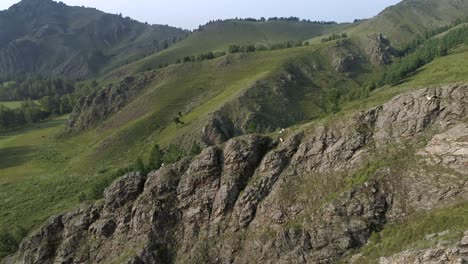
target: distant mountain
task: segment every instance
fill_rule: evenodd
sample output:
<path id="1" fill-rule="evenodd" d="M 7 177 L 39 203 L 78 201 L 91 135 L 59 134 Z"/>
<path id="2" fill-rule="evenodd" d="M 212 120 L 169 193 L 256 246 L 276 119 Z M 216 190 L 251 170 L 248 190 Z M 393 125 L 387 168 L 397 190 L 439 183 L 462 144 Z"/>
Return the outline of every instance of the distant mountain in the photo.
<path id="1" fill-rule="evenodd" d="M 28 73 L 35 73 L 47 75 L 64 75 L 72 77 L 87 77 L 97 74 L 105 68 L 110 68 L 127 63 L 169 46 L 188 35 L 188 31 L 172 27 L 159 25 L 150 25 L 117 15 L 107 14 L 92 8 L 72 7 L 49 0 L 24 0 L 19 3 L 0 13 L 0 75 Z"/>

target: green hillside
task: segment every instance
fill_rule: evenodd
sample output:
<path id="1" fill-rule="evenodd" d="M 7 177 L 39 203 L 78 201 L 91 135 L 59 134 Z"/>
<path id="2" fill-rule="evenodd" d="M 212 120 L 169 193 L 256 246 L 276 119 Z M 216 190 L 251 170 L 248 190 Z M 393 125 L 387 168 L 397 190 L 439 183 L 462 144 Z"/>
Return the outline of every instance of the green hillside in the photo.
<path id="1" fill-rule="evenodd" d="M 213 22 L 202 27 L 202 29 L 194 33 L 184 40 L 167 49 L 147 57 L 141 60 L 121 68 L 113 72 L 113 75 L 123 75 L 157 67 L 166 63 L 174 63 L 176 59 L 180 59 L 186 56 L 197 55 L 205 52 L 214 51 L 227 51 L 229 46 L 233 44 L 262 44 L 266 46 L 280 42 L 295 41 L 302 41 L 317 36 L 341 31 L 352 26 L 352 24 L 322 24 L 310 22 L 285 21 L 277 20 L 279 21 L 256 22 L 236 20 L 221 21 Z"/>
<path id="2" fill-rule="evenodd" d="M 286 119 L 275 113 L 276 128 L 328 116 L 320 107 L 320 94 L 326 92 L 328 87 L 359 88 L 362 82 L 370 77 L 364 68 L 356 71 L 357 77 L 349 78 L 349 73 L 338 73 L 329 67 L 330 57 L 335 51 L 333 42 L 319 45 L 274 51 L 230 55 L 209 61 L 174 65 L 154 72 L 156 79 L 146 87 L 144 92 L 123 109 L 93 129 L 74 135 L 63 136 L 64 117 L 1 136 L 1 151 L 15 158 L 3 160 L 0 170 L 0 192 L 5 196 L 0 208 L 3 213 L 0 226 L 20 225 L 29 228 L 36 227 L 51 214 L 70 208 L 78 204 L 78 196 L 120 168 L 131 165 L 139 155 L 145 159 L 152 146 L 157 143 L 165 146 L 175 142 L 183 143 L 183 147 L 189 148 L 192 141 L 199 139 L 199 133 L 214 112 L 222 113 L 234 119 L 254 114 L 261 125 L 261 120 L 272 122 L 268 117 L 261 117 L 265 113 L 254 108 L 260 106 L 272 112 L 269 100 L 275 105 L 276 98 L 262 83 L 278 90 L 276 75 L 294 72 L 288 65 L 299 65 L 304 69 L 313 64 L 322 70 L 311 72 L 314 82 L 302 81 L 299 85 L 290 87 L 287 96 L 295 103 L 287 107 L 294 113 L 302 113 L 299 119 Z M 392 87 L 386 86 L 373 91 L 368 98 L 343 103 L 341 113 L 346 114 L 382 103 L 396 95 L 422 85 L 466 81 L 468 49 L 460 47 L 445 57 L 440 58 L 425 66 L 398 86 Z M 171 119 L 180 111 L 184 113 L 182 120 L 185 124 L 178 129 Z M 246 99 L 246 94 L 259 93 L 256 98 L 263 98 L 263 102 L 259 105 Z M 240 112 L 231 107 L 240 103 L 245 109 Z M 440 71 L 450 65 L 454 65 L 449 72 Z M 436 71 L 439 75 L 433 75 L 435 82 L 428 78 Z M 38 193 L 37 188 L 49 190 Z M 356 48 L 350 43 L 347 50 Z M 63 185 L 64 181 L 74 183 Z M 151 72 L 141 74 L 150 76 Z"/>
<path id="3" fill-rule="evenodd" d="M 466 17 L 468 13 L 468 1 L 446 0 L 405 0 L 398 4 L 387 8 L 377 16 L 361 23 L 357 26 L 346 31 L 352 35 L 359 35 L 364 36 L 370 33 L 376 32 L 380 32 L 390 39 L 393 45 L 400 47 L 410 42 L 418 35 L 424 35 L 425 32 L 444 26 L 446 26 L 454 22 L 458 19 L 462 19 Z"/>
<path id="4" fill-rule="evenodd" d="M 129 171 L 151 168 L 150 157 L 158 145 L 164 155 L 164 162 L 170 163 L 199 152 L 202 147 L 224 144 L 228 139 L 252 133 L 277 136 L 282 127 L 306 132 L 317 123 L 341 122 L 360 111 L 382 104 L 400 94 L 417 88 L 468 81 L 468 44 L 466 40 L 466 23 L 447 27 L 468 14 L 468 0 L 406 0 L 385 10 L 375 18 L 350 24 L 318 23 L 303 21 L 259 21 L 231 20 L 211 22 L 190 35 L 187 31 L 165 26 L 152 26 L 88 8 L 71 7 L 49 0 L 24 0 L 8 10 L 0 13 L 0 77 L 24 73 L 78 77 L 85 81 L 75 84 L 82 87 L 86 96 L 80 97 L 72 92 L 66 94 L 77 100 L 72 112 L 55 112 L 35 123 L 25 120 L 26 125 L 17 129 L 0 132 L 0 240 L 4 230 L 20 227 L 30 230 L 37 229 L 49 217 L 102 197 L 102 191 L 111 181 Z M 382 238 L 367 245 L 361 250 L 363 261 L 374 261 L 378 256 L 396 253 L 411 245 L 419 245 L 426 224 L 432 233 L 442 231 L 451 226 L 461 233 L 467 222 L 457 223 L 457 217 L 446 217 L 453 213 L 466 213 L 466 203 L 460 205 L 412 217 L 382 229 Z M 308 45 L 223 54 L 204 60 L 175 61 L 188 56 L 195 56 L 206 52 L 227 51 L 230 45 L 271 45 L 290 41 L 302 43 L 308 41 Z M 447 25 L 446 31 L 426 38 L 402 55 L 397 50 L 427 32 Z M 11 101 L 0 104 L 12 108 L 18 107 L 21 102 Z M 393 71 L 397 72 L 391 82 L 384 79 Z M 24 88 L 24 92 L 30 96 L 33 90 Z M 40 87 L 51 94 L 56 90 Z M 336 33 L 337 38 L 322 39 Z M 389 41 L 375 32 L 383 33 Z M 12 81 L 6 77 L 1 80 Z"/>
<path id="5" fill-rule="evenodd" d="M 200 141 L 202 128 L 211 122 L 214 112 L 239 122 L 234 133 L 243 133 L 250 124 L 242 121 L 247 119 L 257 124 L 258 133 L 323 116 L 327 110 L 322 101 L 331 86 L 341 89 L 357 88 L 368 76 L 369 69 L 355 68 L 356 77 L 350 78 L 347 73 L 338 73 L 331 68 L 330 55 L 340 52 L 330 43 L 322 45 L 287 49 L 283 50 L 229 55 L 214 60 L 173 65 L 161 70 L 134 75 L 136 79 L 153 78 L 139 96 L 122 109 L 94 128 L 77 134 L 63 134 L 63 127 L 52 121 L 54 126 L 45 125 L 32 126 L 16 132 L 2 136 L 2 149 L 14 156 L 28 157 L 20 163 L 5 160 L 0 171 L 2 182 L 0 187 L 8 197 L 0 206 L 2 212 L 8 212 L 2 218 L 0 226 L 5 227 L 15 223 L 29 228 L 35 227 L 48 215 L 78 203 L 78 194 L 87 190 L 101 179 L 109 176 L 117 169 L 130 165 L 140 156 L 146 160 L 146 156 L 152 146 L 158 142 L 163 147 L 175 142 L 188 149 L 193 141 Z M 40 199 L 34 195 L 45 195 L 33 191 L 38 187 L 50 189 L 54 197 Z M 183 112 L 182 121 L 186 124 L 179 128 L 171 121 L 178 112 Z M 296 84 L 289 88 L 279 85 L 289 76 L 294 76 Z M 23 184 L 32 177 L 44 180 L 33 184 Z M 65 178 L 77 184 L 63 186 L 59 183 Z M 351 43 L 340 48 L 348 51 L 358 48 Z M 240 112 L 234 108 L 238 103 L 245 106 Z M 278 115 L 270 116 L 269 111 L 278 111 Z M 265 98 L 262 103 L 250 98 Z M 22 203 L 23 198 L 28 201 L 28 206 Z M 33 146 L 22 146 L 30 141 Z M 279 98 L 288 102 L 280 104 Z M 33 214 L 31 208 L 37 207 Z M 258 97 L 248 96 L 255 93 Z M 364 63 L 362 67 L 371 67 Z M 290 113 L 284 112 L 287 107 Z"/>
<path id="6" fill-rule="evenodd" d="M 0 13 L 0 76 L 6 76 L 27 73 L 49 75 L 58 75 L 83 78 L 98 74 L 105 68 L 112 68 L 116 66 L 125 64 L 162 49 L 186 37 L 188 31 L 167 26 L 149 25 L 117 15 L 110 15 L 92 8 L 72 7 L 50 0 L 25 0 Z"/>

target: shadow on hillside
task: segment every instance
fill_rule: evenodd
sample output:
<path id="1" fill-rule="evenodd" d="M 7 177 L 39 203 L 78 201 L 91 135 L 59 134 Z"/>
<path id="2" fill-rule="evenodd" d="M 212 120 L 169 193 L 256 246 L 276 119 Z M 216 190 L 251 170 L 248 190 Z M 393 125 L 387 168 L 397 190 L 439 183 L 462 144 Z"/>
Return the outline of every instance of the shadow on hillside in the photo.
<path id="1" fill-rule="evenodd" d="M 66 120 L 60 119 L 56 119 L 52 120 L 44 121 L 43 122 L 31 124 L 27 125 L 27 126 L 11 130 L 0 132 L 0 139 L 4 138 L 21 134 L 29 133 L 35 131 L 35 130 L 46 129 L 57 126 L 61 125 L 65 125 Z"/>
<path id="2" fill-rule="evenodd" d="M 21 165 L 25 163 L 31 159 L 31 155 L 35 148 L 31 147 L 12 147 L 10 148 L 0 149 L 0 169 L 4 169 L 6 168 L 13 167 Z"/>

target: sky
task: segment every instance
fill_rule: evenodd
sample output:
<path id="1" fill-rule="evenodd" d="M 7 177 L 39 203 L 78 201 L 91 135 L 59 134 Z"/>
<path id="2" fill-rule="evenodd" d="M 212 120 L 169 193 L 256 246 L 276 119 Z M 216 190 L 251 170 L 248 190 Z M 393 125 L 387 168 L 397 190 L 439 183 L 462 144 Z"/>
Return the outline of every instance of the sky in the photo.
<path id="1" fill-rule="evenodd" d="M 187 29 L 193 29 L 211 20 L 237 17 L 241 18 L 250 17 L 256 18 L 265 17 L 284 17 L 295 16 L 305 19 L 344 22 L 351 22 L 357 18 L 369 18 L 375 16 L 386 7 L 400 2 L 400 0 L 61 0 L 67 5 L 94 7 L 105 12 L 114 14 L 121 13 L 139 21 L 154 24 L 166 24 Z M 0 10 L 6 9 L 20 0 L 0 0 Z"/>

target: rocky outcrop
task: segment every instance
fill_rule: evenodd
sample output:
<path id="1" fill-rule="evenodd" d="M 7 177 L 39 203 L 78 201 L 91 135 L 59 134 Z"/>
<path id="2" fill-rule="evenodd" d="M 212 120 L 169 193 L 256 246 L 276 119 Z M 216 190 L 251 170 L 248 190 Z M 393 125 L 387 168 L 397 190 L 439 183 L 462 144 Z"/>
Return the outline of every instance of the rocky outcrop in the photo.
<path id="1" fill-rule="evenodd" d="M 371 63 L 375 65 L 385 65 L 391 62 L 395 52 L 391 46 L 390 41 L 386 38 L 380 33 L 375 33 L 367 36 L 366 43 L 366 47 L 367 47 L 366 51 L 370 58 Z"/>
<path id="2" fill-rule="evenodd" d="M 332 63 L 332 66 L 336 71 L 341 72 L 347 72 L 351 70 L 354 64 L 356 64 L 356 63 L 358 59 L 356 55 L 349 53 L 351 54 L 348 54 L 335 58 Z"/>
<path id="3" fill-rule="evenodd" d="M 130 76 L 125 78 L 116 84 L 110 84 L 103 88 L 85 97 L 80 98 L 73 110 L 67 122 L 67 128 L 69 132 L 81 131 L 94 126 L 111 115 L 112 114 L 117 112 L 127 105 L 133 99 L 152 81 L 154 76 L 144 73 L 136 76 Z"/>
<path id="4" fill-rule="evenodd" d="M 452 168 L 463 174 L 468 174 L 468 124 L 460 124 L 443 133 L 434 136 L 425 149 L 419 154 L 430 159 L 428 161 L 435 165 L 441 165 L 445 167 Z"/>
<path id="5" fill-rule="evenodd" d="M 454 245 L 448 246 L 443 246 L 440 242 L 438 247 L 424 250 L 416 251 L 408 251 L 397 254 L 391 257 L 382 257 L 380 260 L 380 264 L 418 264 L 422 263 L 439 264 L 453 264 L 468 263 L 468 230 L 459 242 Z M 431 236 L 436 236 L 439 234 L 435 234 Z"/>
<path id="6" fill-rule="evenodd" d="M 460 150 L 460 140 L 468 136 L 463 123 L 468 113 L 468 85 L 456 85 L 444 87 L 425 89 L 402 95 L 383 105 L 359 114 L 348 120 L 325 126 L 309 127 L 300 132 L 284 131 L 281 135 L 269 137 L 250 135 L 230 139 L 225 145 L 206 148 L 199 156 L 166 166 L 145 176 L 138 174 L 129 174 L 113 183 L 106 191 L 104 200 L 54 218 L 37 233 L 22 243 L 20 251 L 13 259 L 17 263 L 284 263 L 332 263 L 340 259 L 344 254 L 365 244 L 372 233 L 381 230 L 386 225 L 416 211 L 429 210 L 467 198 L 466 174 L 453 173 L 449 170 L 431 170 L 428 155 L 447 154 L 448 149 Z M 394 165 L 382 165 L 364 181 L 351 181 L 360 168 L 373 160 L 376 147 L 386 156 L 385 147 L 391 145 L 406 151 L 412 145 L 423 159 L 406 167 L 398 162 Z M 285 188 L 292 180 L 305 179 L 312 182 L 327 177 L 338 187 L 328 189 L 320 196 L 307 191 L 307 186 Z M 457 153 L 457 162 L 439 163 L 444 167 L 457 169 L 464 162 Z M 293 197 L 304 196 L 305 203 L 295 203 Z M 440 184 L 430 184 L 435 177 Z"/>

